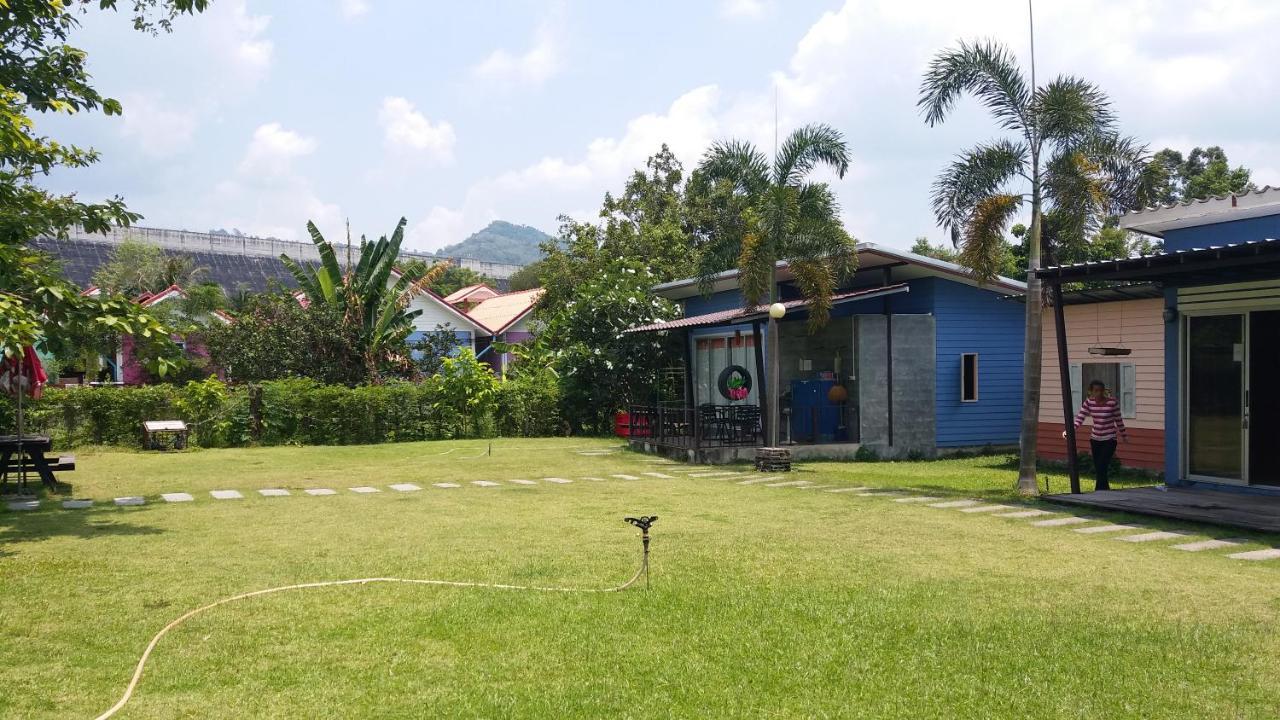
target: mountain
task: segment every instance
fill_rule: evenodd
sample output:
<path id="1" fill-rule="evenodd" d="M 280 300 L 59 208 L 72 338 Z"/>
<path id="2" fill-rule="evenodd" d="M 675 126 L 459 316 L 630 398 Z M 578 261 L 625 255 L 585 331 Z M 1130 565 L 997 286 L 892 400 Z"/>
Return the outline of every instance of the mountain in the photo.
<path id="1" fill-rule="evenodd" d="M 441 248 L 436 253 L 443 256 L 472 258 L 491 262 L 524 265 L 531 264 L 542 257 L 538 244 L 551 237 L 541 231 L 529 226 L 517 225 L 503 221 L 496 221 L 461 242 Z"/>

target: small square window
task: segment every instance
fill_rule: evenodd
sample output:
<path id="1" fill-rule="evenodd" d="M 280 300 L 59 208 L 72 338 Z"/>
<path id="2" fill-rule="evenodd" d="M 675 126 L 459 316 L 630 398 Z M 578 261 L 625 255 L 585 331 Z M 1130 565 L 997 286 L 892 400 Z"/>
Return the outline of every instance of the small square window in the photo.
<path id="1" fill-rule="evenodd" d="M 978 402 L 979 396 L 978 354 L 974 353 L 962 353 L 961 402 Z"/>

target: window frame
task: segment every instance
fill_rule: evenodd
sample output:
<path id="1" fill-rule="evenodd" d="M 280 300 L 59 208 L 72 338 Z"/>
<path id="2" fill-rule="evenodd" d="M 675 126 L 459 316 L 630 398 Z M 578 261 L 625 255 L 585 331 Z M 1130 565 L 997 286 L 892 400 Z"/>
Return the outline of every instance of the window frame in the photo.
<path id="1" fill-rule="evenodd" d="M 980 368 L 979 353 L 975 352 L 961 353 L 960 384 L 960 403 L 976 403 L 980 401 Z M 966 378 L 968 371 L 968 358 L 972 358 L 972 397 L 968 396 L 966 392 L 967 383 Z"/>

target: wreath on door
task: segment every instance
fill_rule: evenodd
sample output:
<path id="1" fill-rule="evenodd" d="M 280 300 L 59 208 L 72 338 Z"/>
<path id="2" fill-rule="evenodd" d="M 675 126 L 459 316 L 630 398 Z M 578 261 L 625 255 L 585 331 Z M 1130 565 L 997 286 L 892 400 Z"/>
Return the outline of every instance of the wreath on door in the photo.
<path id="1" fill-rule="evenodd" d="M 722 370 L 717 381 L 717 387 L 720 394 L 725 398 L 731 400 L 743 400 L 747 398 L 752 387 L 752 378 L 747 369 L 739 365 L 731 365 Z"/>

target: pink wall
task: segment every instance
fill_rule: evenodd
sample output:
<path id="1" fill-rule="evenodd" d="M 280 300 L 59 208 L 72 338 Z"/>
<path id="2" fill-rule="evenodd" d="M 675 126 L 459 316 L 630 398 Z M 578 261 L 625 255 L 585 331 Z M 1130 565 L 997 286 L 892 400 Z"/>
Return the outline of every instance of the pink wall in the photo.
<path id="1" fill-rule="evenodd" d="M 135 355 L 136 342 L 132 336 L 124 335 L 121 342 L 121 381 L 127 385 L 140 385 L 152 382 L 152 378 Z M 186 341 L 185 356 L 189 359 L 209 359 L 209 351 L 198 336 L 194 334 L 187 337 Z M 220 367 L 213 372 L 220 379 L 225 379 L 225 373 Z M 182 336 L 172 336 L 175 342 L 180 341 Z"/>

